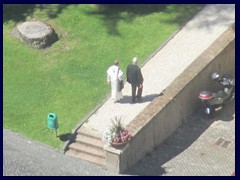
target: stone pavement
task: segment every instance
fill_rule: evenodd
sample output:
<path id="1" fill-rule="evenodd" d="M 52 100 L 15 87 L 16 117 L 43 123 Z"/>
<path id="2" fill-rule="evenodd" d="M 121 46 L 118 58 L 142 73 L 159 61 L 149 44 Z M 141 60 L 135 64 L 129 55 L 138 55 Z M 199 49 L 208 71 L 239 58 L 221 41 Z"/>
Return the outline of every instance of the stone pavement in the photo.
<path id="1" fill-rule="evenodd" d="M 203 114 L 199 112 L 188 118 L 188 120 L 181 125 L 170 137 L 150 153 L 149 153 L 141 160 L 136 164 L 127 170 L 124 174 L 130 175 L 155 176 L 226 176 L 230 176 L 235 170 L 235 102 L 231 102 L 220 111 L 215 118 L 209 119 L 203 116 Z"/>
<path id="2" fill-rule="evenodd" d="M 88 162 L 71 157 L 65 155 L 60 152 L 58 152 L 53 148 L 47 145 L 32 140 L 14 132 L 12 132 L 6 129 L 3 129 L 3 176 L 116 176 L 119 174 L 109 172 L 102 168 L 98 166 Z"/>
<path id="3" fill-rule="evenodd" d="M 218 5 L 214 4 L 212 5 L 207 5 L 191 20 L 161 49 L 141 68 L 144 78 L 143 99 L 141 103 L 131 104 L 131 86 L 127 82 L 123 90 L 124 98 L 118 103 L 114 104 L 110 98 L 93 114 L 89 117 L 88 122 L 83 125 L 86 127 L 98 131 L 102 133 L 111 123 L 110 118 L 117 116 L 122 116 L 125 124 L 129 123 L 159 94 L 169 85 L 208 47 L 225 31 L 235 22 L 235 4 L 226 4 Z M 131 63 L 132 57 L 129 57 L 129 63 Z"/>

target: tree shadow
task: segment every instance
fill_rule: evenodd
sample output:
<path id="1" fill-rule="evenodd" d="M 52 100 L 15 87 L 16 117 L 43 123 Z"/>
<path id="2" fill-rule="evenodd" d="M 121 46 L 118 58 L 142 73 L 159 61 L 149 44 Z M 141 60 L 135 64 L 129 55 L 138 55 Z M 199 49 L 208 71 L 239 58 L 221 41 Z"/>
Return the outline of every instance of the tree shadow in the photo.
<path id="1" fill-rule="evenodd" d="M 91 10 L 84 12 L 88 15 L 95 16 L 99 16 L 103 23 L 106 27 L 108 31 L 109 34 L 115 36 L 121 36 L 121 35 L 117 27 L 118 27 L 118 22 L 122 20 L 128 23 L 130 23 L 136 18 L 134 17 L 147 15 L 155 12 L 159 12 L 164 11 L 167 5 L 165 4 L 98 4 L 100 5 L 96 5 L 97 9 L 98 10 Z"/>
<path id="2" fill-rule="evenodd" d="M 109 35 L 117 36 L 121 36 L 121 34 L 118 29 L 118 24 L 120 20 L 124 21 L 128 23 L 131 23 L 136 17 L 149 15 L 149 14 L 157 12 L 164 12 L 168 14 L 172 18 L 164 20 L 161 19 L 161 22 L 165 22 L 165 23 L 182 25 L 182 24 L 187 22 L 197 11 L 201 9 L 205 5 L 197 4 L 103 4 L 101 5 L 96 5 L 97 9 L 98 10 L 90 10 L 85 12 L 87 15 L 98 16 L 100 17 L 103 23 L 106 27 Z"/>
<path id="3" fill-rule="evenodd" d="M 25 21 L 30 17 L 34 18 L 33 15 L 35 10 L 38 9 L 45 12 L 44 13 L 51 19 L 59 17 L 58 16 L 62 11 L 62 10 L 68 6 L 68 4 L 56 4 L 52 5 L 46 4 L 3 4 L 3 23 L 4 23 L 11 20 L 12 21 L 15 23 Z"/>
<path id="4" fill-rule="evenodd" d="M 202 17 L 203 20 L 198 24 L 196 24 L 196 28 L 205 28 L 209 30 L 211 30 L 215 25 L 220 23 L 221 21 L 221 24 L 228 25 L 231 20 L 231 17 L 227 16 L 226 17 L 226 12 L 231 12 L 233 11 L 232 7 L 228 6 L 227 6 L 223 8 L 224 5 L 220 4 L 221 5 L 213 5 L 216 7 L 204 14 L 204 17 Z M 211 17 L 216 14 L 218 14 L 217 18 L 208 18 Z"/>
<path id="5" fill-rule="evenodd" d="M 223 5 L 222 4 L 216 5 L 218 4 L 214 4 L 214 8 L 213 8 L 202 15 L 199 19 L 200 19 L 194 26 L 194 27 L 199 29 L 204 28 L 209 30 L 210 31 L 215 25 L 220 23 L 221 21 L 221 24 L 228 25 L 232 17 L 226 16 L 226 12 L 232 12 L 233 8 L 229 6 L 223 7 Z M 187 4 L 185 4 L 181 6 L 175 6 L 171 7 L 169 6 L 166 10 L 167 13 L 176 12 L 177 14 L 178 15 L 174 18 L 164 21 L 167 23 L 177 23 L 181 26 L 185 25 L 196 13 L 197 10 L 200 10 L 199 11 L 205 7 L 205 5 L 203 4 L 193 5 Z M 214 17 L 215 14 L 218 14 L 217 18 Z M 186 17 L 189 17 L 189 19 L 186 19 Z"/>
<path id="6" fill-rule="evenodd" d="M 188 22 L 196 13 L 197 12 L 201 10 L 205 5 L 203 4 L 177 4 L 179 5 L 174 4 L 170 4 L 169 7 L 168 5 L 165 12 L 169 14 L 173 14 L 174 12 L 174 18 L 169 19 L 165 20 L 160 20 L 168 23 L 173 24 L 184 25 L 184 23 Z"/>
<path id="7" fill-rule="evenodd" d="M 120 20 L 130 23 L 137 17 L 141 16 L 145 16 L 157 12 L 165 12 L 171 15 L 171 13 L 176 13 L 175 17 L 174 19 L 170 18 L 171 19 L 165 21 L 169 23 L 176 23 L 181 24 L 189 20 L 189 16 L 191 16 L 195 14 L 200 5 L 196 4 L 135 4 L 96 4 L 95 7 L 85 11 L 86 15 L 95 16 L 100 18 L 107 29 L 109 34 L 115 36 L 122 36 L 118 29 L 118 24 Z M 71 4 L 11 4 L 3 4 L 3 23 L 11 20 L 15 23 L 26 21 L 29 17 L 33 18 L 35 10 L 39 10 L 42 11 L 51 19 L 57 18 L 60 13 Z"/>
<path id="8" fill-rule="evenodd" d="M 155 147 L 153 151 L 149 153 L 137 163 L 124 172 L 124 174 L 133 175 L 141 175 L 146 176 L 148 175 L 153 176 L 157 176 L 165 174 L 166 172 L 164 168 L 164 164 L 171 160 L 185 150 L 201 136 L 211 125 L 214 121 L 218 120 L 227 121 L 232 120 L 233 114 L 235 114 L 235 103 L 233 102 L 228 105 L 220 114 L 214 118 L 210 119 L 205 117 L 200 110 L 195 113 L 190 117 L 189 117 L 187 121 L 183 122 L 181 126 L 173 133 L 161 144 L 159 146 Z M 226 116 L 223 114 L 229 114 Z"/>
<path id="9" fill-rule="evenodd" d="M 59 135 L 58 134 L 58 138 L 62 141 L 65 142 L 69 140 L 70 140 L 71 133 L 67 133 Z"/>

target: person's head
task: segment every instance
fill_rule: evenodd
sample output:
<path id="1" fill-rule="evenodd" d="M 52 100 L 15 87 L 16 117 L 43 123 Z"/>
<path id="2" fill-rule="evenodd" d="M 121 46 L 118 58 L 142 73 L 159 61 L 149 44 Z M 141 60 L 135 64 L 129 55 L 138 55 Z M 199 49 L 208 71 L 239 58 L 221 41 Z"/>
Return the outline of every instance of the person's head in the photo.
<path id="1" fill-rule="evenodd" d="M 115 60 L 114 63 L 114 65 L 118 66 L 119 65 L 119 61 L 117 60 Z"/>
<path id="2" fill-rule="evenodd" d="M 134 63 L 132 64 L 137 64 L 138 60 L 137 56 L 136 58 L 135 56 L 132 61 Z"/>

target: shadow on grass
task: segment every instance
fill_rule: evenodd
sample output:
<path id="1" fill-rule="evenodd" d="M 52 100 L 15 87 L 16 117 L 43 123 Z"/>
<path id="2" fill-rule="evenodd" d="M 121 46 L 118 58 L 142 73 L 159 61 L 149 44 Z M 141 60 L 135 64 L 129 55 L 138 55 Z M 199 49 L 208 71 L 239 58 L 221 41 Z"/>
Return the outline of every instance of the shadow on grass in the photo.
<path id="1" fill-rule="evenodd" d="M 94 16 L 100 16 L 101 19 L 103 23 L 106 27 L 108 31 L 109 35 L 117 36 L 121 35 L 117 28 L 119 21 L 123 20 L 124 21 L 130 23 L 134 20 L 134 18 L 138 16 L 142 16 L 156 12 L 164 11 L 164 10 L 167 5 L 163 4 L 162 5 L 158 4 L 152 5 L 154 4 L 105 4 L 103 5 L 96 5 L 97 10 L 91 10 L 86 12 L 87 15 Z M 124 15 L 121 13 L 125 13 Z"/>
<path id="2" fill-rule="evenodd" d="M 67 133 L 59 135 L 58 136 L 58 137 L 61 141 L 65 142 L 69 140 L 71 135 L 71 133 Z"/>
<path id="3" fill-rule="evenodd" d="M 123 20 L 124 21 L 130 23 L 137 17 L 142 16 L 148 15 L 157 12 L 164 12 L 169 14 L 169 16 L 173 16 L 171 14 L 175 13 L 177 15 L 173 18 L 170 18 L 169 22 L 165 20 L 165 23 L 177 23 L 180 25 L 184 23 L 204 6 L 205 5 L 195 4 L 169 4 L 171 5 L 165 4 L 106 4 L 102 5 L 96 5 L 97 9 L 98 10 L 90 10 L 86 12 L 87 15 L 96 16 L 100 16 L 104 25 L 107 27 L 108 31 L 109 34 L 115 36 L 122 36 L 117 28 L 119 21 Z"/>
<path id="4" fill-rule="evenodd" d="M 164 12 L 168 14 L 170 18 L 164 23 L 178 23 L 179 25 L 185 22 L 199 10 L 203 7 L 203 5 L 195 4 L 96 4 L 94 6 L 96 7 L 84 12 L 90 16 L 99 16 L 103 23 L 106 27 L 108 31 L 109 35 L 117 36 L 121 35 L 117 27 L 120 20 L 122 20 L 130 24 L 136 17 L 148 15 L 157 12 Z M 34 11 L 39 10 L 43 11 L 47 16 L 48 18 L 52 19 L 57 18 L 60 13 L 71 4 L 11 4 L 3 4 L 3 21 L 4 23 L 11 20 L 16 23 L 20 22 L 25 21 L 30 17 L 34 18 Z M 173 12 L 176 15 L 172 17 Z"/>
<path id="5" fill-rule="evenodd" d="M 58 16 L 62 11 L 62 10 L 68 6 L 68 4 L 56 4 L 52 5 L 44 4 L 4 4 L 3 7 L 3 23 L 4 23 L 11 20 L 16 23 L 24 21 L 26 21 L 27 17 L 32 17 L 34 13 L 34 11 L 38 9 L 40 10 L 44 10 L 44 12 L 50 19 L 57 18 Z"/>

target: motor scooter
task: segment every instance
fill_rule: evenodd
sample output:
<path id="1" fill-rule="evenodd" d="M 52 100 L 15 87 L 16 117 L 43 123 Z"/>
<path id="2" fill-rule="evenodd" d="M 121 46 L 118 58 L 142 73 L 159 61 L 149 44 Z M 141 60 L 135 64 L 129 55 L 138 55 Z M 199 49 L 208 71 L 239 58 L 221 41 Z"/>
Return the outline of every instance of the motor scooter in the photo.
<path id="1" fill-rule="evenodd" d="M 214 117 L 215 113 L 216 112 L 222 109 L 223 105 L 224 105 L 229 102 L 235 98 L 235 80 L 232 76 L 225 74 L 221 77 L 220 76 L 218 73 L 212 73 L 211 78 L 212 76 L 212 79 L 222 85 L 223 88 L 217 92 L 215 93 L 210 91 L 204 90 L 199 93 L 198 98 L 201 99 L 202 102 L 204 107 L 205 113 L 210 117 Z"/>

